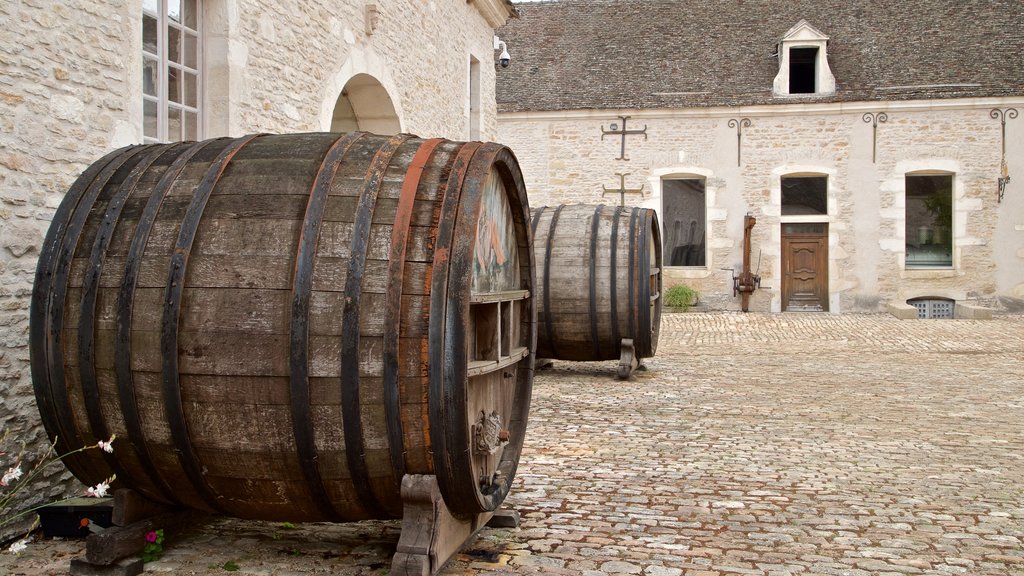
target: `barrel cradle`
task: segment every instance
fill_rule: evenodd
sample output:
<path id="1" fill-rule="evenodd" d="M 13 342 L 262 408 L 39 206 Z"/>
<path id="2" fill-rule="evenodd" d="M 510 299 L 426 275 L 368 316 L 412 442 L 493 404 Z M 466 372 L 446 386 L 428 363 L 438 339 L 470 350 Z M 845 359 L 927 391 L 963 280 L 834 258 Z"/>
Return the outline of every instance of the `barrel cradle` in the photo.
<path id="1" fill-rule="evenodd" d="M 69 470 L 90 486 L 116 473 L 118 481 L 155 501 L 244 518 L 299 521 L 345 521 L 402 516 L 401 481 L 406 474 L 433 474 L 451 512 L 467 516 L 495 510 L 507 494 L 518 464 L 529 410 L 535 342 L 534 265 L 525 188 L 514 154 L 500 145 L 398 136 L 310 133 L 130 147 L 108 154 L 83 172 L 57 210 L 40 254 L 32 301 L 30 336 L 33 383 L 44 426 L 63 452 L 118 434 L 115 452 L 87 451 L 66 459 Z"/>
<path id="2" fill-rule="evenodd" d="M 538 357 L 577 361 L 624 360 L 624 348 L 630 348 L 631 362 L 654 355 L 657 347 L 661 310 L 661 241 L 656 213 L 651 209 L 596 205 L 561 205 L 534 209 L 532 216 L 534 247 L 537 260 Z M 626 371 L 620 370 L 620 377 L 629 376 L 636 363 Z"/>

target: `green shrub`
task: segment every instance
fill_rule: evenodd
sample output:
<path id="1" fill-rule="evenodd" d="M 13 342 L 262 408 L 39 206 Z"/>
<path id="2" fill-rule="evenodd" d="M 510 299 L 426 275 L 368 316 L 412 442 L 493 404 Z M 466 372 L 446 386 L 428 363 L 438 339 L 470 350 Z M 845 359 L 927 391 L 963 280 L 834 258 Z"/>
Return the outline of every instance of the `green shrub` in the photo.
<path id="1" fill-rule="evenodd" d="M 664 305 L 669 307 L 680 308 L 684 311 L 697 302 L 698 296 L 698 292 L 694 289 L 685 285 L 680 284 L 669 287 L 665 294 Z"/>

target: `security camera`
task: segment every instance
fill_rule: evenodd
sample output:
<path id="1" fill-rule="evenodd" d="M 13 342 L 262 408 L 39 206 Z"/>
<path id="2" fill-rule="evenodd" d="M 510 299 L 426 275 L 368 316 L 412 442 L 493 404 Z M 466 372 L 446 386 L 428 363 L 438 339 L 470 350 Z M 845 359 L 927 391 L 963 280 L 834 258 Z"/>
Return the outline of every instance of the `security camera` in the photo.
<path id="1" fill-rule="evenodd" d="M 503 68 L 507 68 L 510 64 L 511 59 L 509 54 L 507 50 L 507 46 L 505 42 L 500 40 L 495 35 L 494 40 L 494 50 L 501 49 L 501 52 L 498 59 L 499 63 Z"/>

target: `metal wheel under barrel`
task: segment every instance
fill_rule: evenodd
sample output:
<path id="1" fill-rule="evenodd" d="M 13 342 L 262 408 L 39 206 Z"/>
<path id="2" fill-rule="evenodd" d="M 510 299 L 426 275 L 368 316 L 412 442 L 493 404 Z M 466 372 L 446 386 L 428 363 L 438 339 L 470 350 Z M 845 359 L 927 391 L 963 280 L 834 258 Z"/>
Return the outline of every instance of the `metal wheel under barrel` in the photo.
<path id="1" fill-rule="evenodd" d="M 116 473 L 119 482 L 155 502 L 251 519 L 301 521 L 349 521 L 403 516 L 403 478 L 426 474 L 434 479 L 445 506 L 459 519 L 493 512 L 505 498 L 517 468 L 528 416 L 535 344 L 534 271 L 525 188 L 514 154 L 501 145 L 371 135 L 310 133 L 130 147 L 113 152 L 90 166 L 73 185 L 56 213 L 41 252 L 32 301 L 30 337 L 34 388 L 44 425 L 62 453 L 118 434 L 114 453 L 92 450 L 67 458 L 68 468 L 90 486 Z"/>
<path id="2" fill-rule="evenodd" d="M 661 270 L 662 259 L 660 233 L 656 212 L 645 208 L 579 204 L 540 207 L 533 211 L 532 224 L 538 276 L 537 302 L 538 310 L 538 358 L 584 361 L 619 360 L 618 378 L 628 378 L 643 358 L 652 357 L 656 351 L 660 326 L 662 281 Z"/>

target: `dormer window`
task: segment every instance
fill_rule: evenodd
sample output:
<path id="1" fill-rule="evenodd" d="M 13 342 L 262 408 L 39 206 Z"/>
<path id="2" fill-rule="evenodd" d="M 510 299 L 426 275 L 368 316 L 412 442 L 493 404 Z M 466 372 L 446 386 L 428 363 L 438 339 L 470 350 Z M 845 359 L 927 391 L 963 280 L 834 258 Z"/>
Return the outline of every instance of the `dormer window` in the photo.
<path id="1" fill-rule="evenodd" d="M 819 48 L 814 48 L 794 48 L 790 49 L 789 84 L 789 94 L 816 94 L 816 62 Z"/>
<path id="2" fill-rule="evenodd" d="M 831 72 L 827 57 L 827 43 L 829 38 L 802 19 L 798 24 L 788 31 L 779 44 L 778 52 L 780 63 L 779 71 L 774 81 L 773 92 L 776 96 L 801 95 L 827 95 L 835 93 L 835 79 Z"/>

